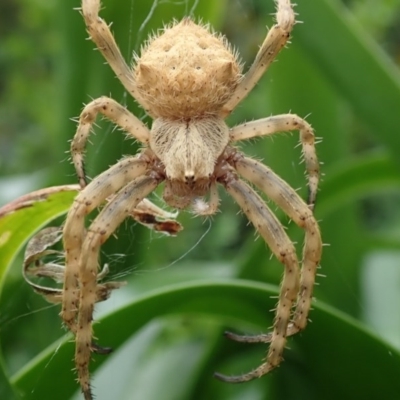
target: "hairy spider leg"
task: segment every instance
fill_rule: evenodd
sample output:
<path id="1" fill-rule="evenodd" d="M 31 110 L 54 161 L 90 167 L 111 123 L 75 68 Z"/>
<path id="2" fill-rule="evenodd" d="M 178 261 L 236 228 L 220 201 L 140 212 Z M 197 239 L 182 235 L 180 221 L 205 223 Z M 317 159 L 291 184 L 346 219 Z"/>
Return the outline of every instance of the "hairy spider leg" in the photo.
<path id="1" fill-rule="evenodd" d="M 230 131 L 230 136 L 232 141 L 239 141 L 262 136 L 268 136 L 289 131 L 299 130 L 303 156 L 305 161 L 306 171 L 308 175 L 308 184 L 309 194 L 307 202 L 311 210 L 314 210 L 319 180 L 319 164 L 315 149 L 315 137 L 314 132 L 310 124 L 303 119 L 294 114 L 284 114 L 261 119 L 242 124 L 234 127 Z"/>
<path id="2" fill-rule="evenodd" d="M 148 144 L 150 133 L 146 125 L 124 107 L 111 98 L 104 96 L 94 100 L 85 106 L 80 115 L 78 127 L 75 135 L 71 143 L 71 154 L 72 158 L 81 188 L 84 188 L 87 184 L 87 180 L 84 165 L 84 155 L 86 144 L 96 118 L 99 113 L 106 117 L 124 131 L 143 144 Z"/>
<path id="3" fill-rule="evenodd" d="M 77 196 L 67 216 L 63 231 L 63 244 L 65 252 L 66 264 L 64 278 L 62 308 L 61 315 L 64 322 L 68 328 L 74 333 L 76 333 L 76 320 L 79 304 L 79 270 L 80 266 L 79 261 L 81 254 L 83 241 L 86 234 L 85 225 L 85 217 L 92 211 L 103 203 L 109 196 L 113 194 L 130 181 L 142 175 L 147 171 L 149 163 L 145 155 L 141 154 L 137 156 L 124 159 L 97 177 L 81 192 Z"/>
<path id="4" fill-rule="evenodd" d="M 290 34 L 295 24 L 295 14 L 291 5 L 290 0 L 278 0 L 276 3 L 277 7 L 276 18 L 277 23 L 269 31 L 255 58 L 253 63 L 233 93 L 230 99 L 224 104 L 220 114 L 225 119 L 236 107 L 251 91 L 263 75 L 281 50 L 286 44 L 290 38 Z"/>
<path id="5" fill-rule="evenodd" d="M 279 261 L 284 265 L 284 274 L 282 280 L 279 299 L 276 309 L 276 314 L 270 346 L 267 354 L 266 361 L 257 368 L 249 372 L 242 375 L 228 377 L 217 372 L 214 376 L 226 382 L 235 383 L 248 381 L 262 376 L 278 366 L 281 361 L 286 341 L 286 332 L 291 316 L 291 309 L 296 299 L 299 287 L 299 264 L 294 246 L 279 221 L 262 199 L 248 184 L 234 177 L 225 180 L 224 185 L 226 190 L 235 200 L 263 238 Z"/>
<path id="6" fill-rule="evenodd" d="M 92 350 L 92 321 L 95 301 L 96 279 L 98 268 L 98 262 L 100 247 L 117 228 L 129 214 L 134 207 L 157 187 L 161 180 L 159 177 L 151 176 L 140 176 L 122 188 L 112 201 L 105 206 L 88 229 L 88 232 L 82 245 L 81 255 L 79 261 L 79 280 L 81 285 L 76 338 L 75 358 L 78 377 L 85 399 L 90 400 L 92 399 L 90 384 L 89 364 Z"/>

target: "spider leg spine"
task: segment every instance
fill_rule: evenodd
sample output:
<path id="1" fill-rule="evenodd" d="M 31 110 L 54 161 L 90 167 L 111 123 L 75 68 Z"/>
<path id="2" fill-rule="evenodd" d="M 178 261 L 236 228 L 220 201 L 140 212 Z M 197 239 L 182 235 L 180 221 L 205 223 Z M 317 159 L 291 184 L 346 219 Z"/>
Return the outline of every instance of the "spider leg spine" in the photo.
<path id="1" fill-rule="evenodd" d="M 135 179 L 122 188 L 112 201 L 105 206 L 100 213 L 92 223 L 83 242 L 79 262 L 79 276 L 80 290 L 79 309 L 77 321 L 75 357 L 79 380 L 84 393 L 90 393 L 90 383 L 89 364 L 93 348 L 92 336 L 93 338 L 92 323 L 94 308 L 96 301 L 96 290 L 99 252 L 101 246 L 129 214 L 131 209 L 135 207 L 138 203 L 156 188 L 161 180 L 154 177 L 145 175 Z M 104 349 L 97 345 L 96 345 L 96 349 Z"/>

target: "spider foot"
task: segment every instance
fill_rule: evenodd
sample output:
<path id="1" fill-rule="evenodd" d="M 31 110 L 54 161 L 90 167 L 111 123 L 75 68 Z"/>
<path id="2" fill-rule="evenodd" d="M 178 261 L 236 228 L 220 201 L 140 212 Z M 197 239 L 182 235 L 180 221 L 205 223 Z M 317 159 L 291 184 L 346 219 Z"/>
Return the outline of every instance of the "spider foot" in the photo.
<path id="1" fill-rule="evenodd" d="M 214 377 L 219 380 L 228 383 L 242 383 L 250 381 L 254 379 L 259 378 L 266 374 L 277 366 L 272 364 L 268 362 L 265 362 L 257 368 L 247 373 L 241 375 L 229 376 L 216 372 L 214 373 Z"/>
<path id="2" fill-rule="evenodd" d="M 270 343 L 272 339 L 272 333 L 263 334 L 255 335 L 239 335 L 232 332 L 226 331 L 225 330 L 224 335 L 224 336 L 234 341 L 244 343 Z"/>
<path id="3" fill-rule="evenodd" d="M 239 375 L 229 376 L 216 372 L 214 373 L 214 377 L 219 380 L 228 383 L 241 383 L 250 381 L 254 379 L 259 378 L 265 375 L 278 366 L 281 360 L 281 356 L 275 357 L 274 350 L 273 352 L 269 351 L 266 361 L 258 367 L 250 372 Z M 230 332 L 225 332 L 224 335 L 228 338 L 235 341 L 245 343 L 272 343 L 272 333 L 263 334 L 257 335 L 240 335 Z"/>
<path id="4" fill-rule="evenodd" d="M 92 342 L 91 345 L 91 349 L 94 353 L 104 355 L 106 355 L 110 354 L 113 350 L 113 348 L 109 347 L 103 347 L 94 342 Z"/>
<path id="5" fill-rule="evenodd" d="M 82 394 L 83 392 L 84 398 L 86 400 L 93 400 L 93 397 L 91 387 L 90 387 L 86 389 L 82 389 Z"/>
<path id="6" fill-rule="evenodd" d="M 239 375 L 229 376 L 216 372 L 214 373 L 214 377 L 219 380 L 228 383 L 242 383 L 250 381 L 261 377 L 267 374 L 278 366 L 281 360 L 280 357 L 275 360 L 269 359 L 268 356 L 266 361 L 256 368 L 247 373 Z"/>
<path id="7" fill-rule="evenodd" d="M 230 383 L 244 383 L 256 378 L 255 376 L 248 377 L 249 374 L 238 375 L 236 376 L 229 376 L 216 372 L 215 372 L 213 376 L 217 379 L 223 382 Z"/>

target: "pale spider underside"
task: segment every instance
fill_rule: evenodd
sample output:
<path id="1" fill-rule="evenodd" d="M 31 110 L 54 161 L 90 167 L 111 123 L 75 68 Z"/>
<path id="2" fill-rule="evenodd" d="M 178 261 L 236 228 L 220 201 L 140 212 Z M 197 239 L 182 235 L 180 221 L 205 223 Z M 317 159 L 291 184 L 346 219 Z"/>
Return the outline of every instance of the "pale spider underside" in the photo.
<path id="1" fill-rule="evenodd" d="M 170 206 L 181 209 L 191 206 L 196 215 L 211 215 L 217 211 L 219 204 L 217 184 L 222 185 L 238 204 L 284 267 L 284 273 L 272 333 L 249 337 L 227 334 L 232 340 L 270 343 L 264 363 L 250 373 L 232 377 L 216 374 L 219 379 L 228 382 L 244 382 L 264 375 L 280 364 L 287 337 L 305 328 L 310 307 L 316 271 L 320 261 L 322 247 L 319 229 L 313 213 L 319 178 L 319 165 L 315 151 L 313 130 L 307 122 L 293 114 L 272 116 L 229 128 L 223 121 L 252 89 L 288 40 L 296 19 L 290 0 L 277 0 L 276 23 L 269 31 L 252 65 L 244 76 L 238 58 L 223 36 L 212 32 L 208 26 L 199 25 L 188 18 L 166 27 L 161 34 L 150 38 L 130 68 L 123 58 L 107 24 L 99 16 L 100 0 L 83 0 L 81 9 L 89 34 L 125 88 L 153 119 L 151 130 L 124 107 L 110 98 L 102 97 L 89 103 L 81 113 L 78 128 L 71 147 L 72 157 L 82 189 L 69 211 L 63 230 L 63 242 L 66 260 L 62 297 L 62 320 L 76 336 L 75 362 L 78 377 L 85 399 L 92 399 L 89 371 L 91 352 L 108 352 L 93 342 L 92 323 L 94 306 L 98 298 L 99 251 L 101 246 L 138 204 L 164 181 L 164 200 Z M 298 129 L 308 178 L 309 197 L 307 203 L 284 181 L 265 165 L 242 154 L 232 144 L 237 141 Z M 143 148 L 137 155 L 126 157 L 86 184 L 83 161 L 85 146 L 95 120 L 99 112 L 141 143 Z M 284 228 L 259 195 L 250 185 L 254 186 L 268 197 L 305 231 L 305 243 L 300 267 L 295 247 L 285 232 Z M 85 217 L 108 200 L 89 228 L 85 228 Z M 208 194 L 208 203 L 198 200 Z"/>

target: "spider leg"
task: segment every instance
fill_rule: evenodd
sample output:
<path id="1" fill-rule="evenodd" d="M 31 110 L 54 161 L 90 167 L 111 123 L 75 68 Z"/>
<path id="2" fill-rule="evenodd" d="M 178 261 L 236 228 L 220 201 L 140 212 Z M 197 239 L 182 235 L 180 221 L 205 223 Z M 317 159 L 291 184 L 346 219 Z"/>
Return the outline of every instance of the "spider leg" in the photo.
<path id="1" fill-rule="evenodd" d="M 149 176 L 145 175 L 137 178 L 122 188 L 112 201 L 105 206 L 89 228 L 82 245 L 81 255 L 79 261 L 79 272 L 80 294 L 79 309 L 76 334 L 75 362 L 79 381 L 86 400 L 91 400 L 92 396 L 90 387 L 89 364 L 92 350 L 92 323 L 94 307 L 96 300 L 96 286 L 98 266 L 98 259 L 100 247 L 117 228 L 139 202 L 156 188 L 160 182 L 160 178 L 155 176 Z M 96 344 L 96 351 L 98 347 Z"/>
<path id="2" fill-rule="evenodd" d="M 149 164 L 149 160 L 143 152 L 139 156 L 124 159 L 97 177 L 84 189 L 78 194 L 67 216 L 63 231 L 63 245 L 65 252 L 65 270 L 63 290 L 62 308 L 61 315 L 64 322 L 69 329 L 75 334 L 76 328 L 75 322 L 78 310 L 79 296 L 79 259 L 85 234 L 85 216 L 103 203 L 106 198 L 117 191 L 124 186 L 130 181 L 142 175 L 147 171 Z"/>
<path id="3" fill-rule="evenodd" d="M 225 331 L 224 336 L 231 340 L 238 342 L 247 343 L 270 343 L 272 340 L 272 333 L 253 335 L 240 335 L 229 331 Z M 286 335 L 289 336 L 288 334 Z M 287 331 L 288 332 L 288 328 Z"/>
<path id="4" fill-rule="evenodd" d="M 79 120 L 79 124 L 75 135 L 71 143 L 71 152 L 72 158 L 81 188 L 85 187 L 87 183 L 84 166 L 84 153 L 87 141 L 91 131 L 92 126 L 99 112 L 112 121 L 124 131 L 127 132 L 140 142 L 146 144 L 148 143 L 150 135 L 148 128 L 135 116 L 124 107 L 114 100 L 107 97 L 101 97 L 86 105 L 81 113 Z"/>
<path id="5" fill-rule="evenodd" d="M 290 336 L 305 328 L 309 311 L 311 307 L 312 293 L 315 281 L 316 271 L 321 258 L 322 248 L 322 243 L 319 228 L 312 212 L 296 192 L 283 180 L 269 168 L 263 164 L 257 161 L 237 153 L 233 163 L 234 167 L 241 176 L 258 187 L 273 201 L 300 227 L 305 230 L 305 241 L 303 251 L 300 285 L 300 290 L 298 295 L 297 302 L 292 321 L 288 325 L 286 335 Z M 267 334 L 250 337 L 246 336 L 242 338 L 238 335 L 228 333 L 227 336 L 233 340 L 245 342 L 270 342 L 272 339 L 271 334 Z"/>
<path id="6" fill-rule="evenodd" d="M 227 191 L 239 205 L 268 245 L 273 253 L 284 266 L 284 271 L 274 325 L 269 348 L 265 362 L 255 369 L 248 373 L 238 376 L 228 377 L 218 373 L 214 375 L 219 379 L 228 382 L 234 383 L 245 382 L 263 376 L 279 365 L 286 342 L 286 334 L 291 315 L 291 310 L 297 296 L 299 285 L 299 265 L 295 249 L 293 244 L 288 237 L 279 221 L 264 202 L 260 196 L 245 182 L 236 178 L 232 173 L 220 180 L 225 187 Z"/>
<path id="7" fill-rule="evenodd" d="M 115 73 L 117 77 L 121 82 L 125 88 L 145 109 L 148 112 L 146 104 L 139 94 L 131 68 L 127 64 L 122 55 L 114 39 L 109 27 L 103 19 L 99 17 L 100 4 L 100 0 L 83 0 L 81 10 L 90 37 L 96 45 Z"/>
<path id="8" fill-rule="evenodd" d="M 300 134 L 300 139 L 302 146 L 302 152 L 304 157 L 306 169 L 308 176 L 308 184 L 309 194 L 307 202 L 310 209 L 314 210 L 319 180 L 319 164 L 315 149 L 315 139 L 314 132 L 311 126 L 303 119 L 294 114 L 283 114 L 253 121 L 239 125 L 231 129 L 230 133 L 232 141 L 239 141 L 261 136 L 267 136 L 288 131 L 299 130 Z"/>
<path id="9" fill-rule="evenodd" d="M 254 87 L 280 51 L 285 45 L 289 39 L 293 27 L 295 23 L 295 15 L 290 0 L 276 0 L 277 8 L 276 19 L 277 23 L 269 31 L 250 68 L 236 88 L 229 100 L 222 108 L 220 114 L 225 119 L 232 111 L 248 94 Z"/>
<path id="10" fill-rule="evenodd" d="M 135 116 L 113 99 L 104 96 L 94 100 L 86 105 L 80 116 L 77 131 L 71 143 L 71 154 L 80 185 L 82 190 L 87 184 L 87 178 L 85 173 L 84 158 L 85 147 L 93 125 L 98 113 L 102 114 L 118 126 L 124 131 L 128 133 L 143 144 L 148 144 L 150 133 L 147 127 Z M 174 219 L 175 217 L 156 206 L 148 200 L 144 199 L 132 212 L 132 217 L 138 222 L 152 229 L 174 235 L 180 231 L 181 227 Z"/>

